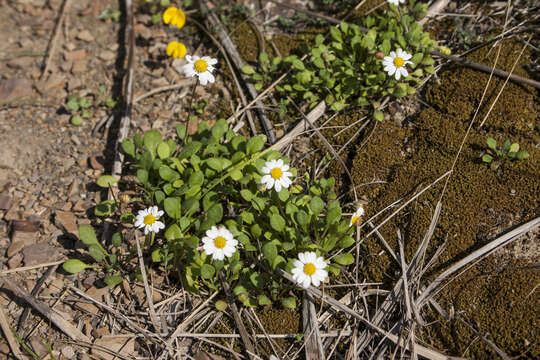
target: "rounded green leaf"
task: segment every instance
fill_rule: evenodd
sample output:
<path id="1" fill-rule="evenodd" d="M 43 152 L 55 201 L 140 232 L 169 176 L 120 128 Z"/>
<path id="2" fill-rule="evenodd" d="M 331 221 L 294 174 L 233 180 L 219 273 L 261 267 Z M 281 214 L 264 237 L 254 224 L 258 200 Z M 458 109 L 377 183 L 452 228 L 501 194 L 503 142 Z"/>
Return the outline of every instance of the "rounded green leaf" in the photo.
<path id="1" fill-rule="evenodd" d="M 341 265 L 349 265 L 355 262 L 353 255 L 349 253 L 344 253 L 338 255 L 333 258 L 334 262 L 335 262 Z"/>
<path id="2" fill-rule="evenodd" d="M 88 225 L 81 225 L 79 228 L 79 237 L 82 242 L 86 245 L 91 246 L 89 245 L 97 244 L 98 242 L 95 232 L 92 226 Z"/>
<path id="3" fill-rule="evenodd" d="M 73 116 L 72 116 L 71 120 L 71 124 L 75 126 L 81 126 L 83 124 L 83 120 L 81 116 L 77 115 Z"/>
<path id="4" fill-rule="evenodd" d="M 114 184 L 118 182 L 118 180 L 114 177 L 110 175 L 102 175 L 96 180 L 97 185 L 103 188 L 108 188 Z"/>
<path id="5" fill-rule="evenodd" d="M 488 137 L 486 141 L 487 144 L 490 149 L 496 150 L 496 140 L 490 137 Z"/>
<path id="6" fill-rule="evenodd" d="M 165 210 L 168 216 L 172 218 L 172 219 L 176 219 L 180 218 L 181 214 L 181 202 L 179 198 L 173 197 L 168 197 L 164 199 L 163 205 Z"/>
<path id="7" fill-rule="evenodd" d="M 265 295 L 259 295 L 257 299 L 258 304 L 262 306 L 271 305 L 272 303 L 270 299 Z"/>
<path id="8" fill-rule="evenodd" d="M 67 272 L 72 274 L 76 274 L 84 270 L 88 267 L 92 267 L 91 266 L 86 264 L 80 260 L 76 259 L 70 259 L 63 263 L 62 268 Z"/>
<path id="9" fill-rule="evenodd" d="M 514 143 L 510 145 L 509 152 L 517 153 L 519 150 L 519 145 L 518 143 Z"/>
<path id="10" fill-rule="evenodd" d="M 283 298 L 281 301 L 282 306 L 285 308 L 292 309 L 296 309 L 296 299 L 293 297 L 286 297 L 288 298 Z"/>
<path id="11" fill-rule="evenodd" d="M 260 151 L 263 147 L 265 142 L 266 142 L 266 138 L 263 136 L 255 136 L 249 139 L 246 148 L 248 156 L 256 153 Z"/>
<path id="12" fill-rule="evenodd" d="M 144 135 L 143 140 L 144 146 L 153 154 L 155 154 L 158 146 L 162 141 L 162 136 L 160 132 L 156 130 L 150 130 Z"/>
<path id="13" fill-rule="evenodd" d="M 312 212 L 316 215 L 317 215 L 322 212 L 322 211 L 324 208 L 324 203 L 322 199 L 320 197 L 316 196 L 311 199 L 309 206 Z"/>
<path id="14" fill-rule="evenodd" d="M 125 139 L 122 143 L 122 149 L 124 152 L 125 153 L 133 157 L 135 157 L 135 145 L 132 139 Z"/>
<path id="15" fill-rule="evenodd" d="M 263 256 L 267 259 L 270 264 L 274 264 L 273 263 L 274 260 L 277 255 L 277 248 L 275 244 L 269 242 L 269 243 L 264 244 L 262 248 Z"/>
<path id="16" fill-rule="evenodd" d="M 166 230 L 164 234 L 165 238 L 169 241 L 182 238 L 183 235 L 181 230 L 179 226 L 178 225 L 174 223 L 169 226 Z"/>
<path id="17" fill-rule="evenodd" d="M 383 112 L 379 110 L 375 110 L 373 114 L 373 118 L 377 121 L 382 122 L 384 120 L 384 116 Z"/>
<path id="18" fill-rule="evenodd" d="M 188 181 L 189 185 L 194 186 L 202 186 L 204 180 L 204 176 L 202 172 L 200 171 L 199 171 L 192 173 Z"/>
<path id="19" fill-rule="evenodd" d="M 482 157 L 482 161 L 487 163 L 491 163 L 493 161 L 493 157 L 492 156 L 488 154 L 484 154 Z"/>
<path id="20" fill-rule="evenodd" d="M 526 151 L 522 151 L 524 150 L 520 151 L 516 154 L 516 158 L 519 160 L 521 160 L 525 159 L 529 157 L 529 153 Z"/>
<path id="21" fill-rule="evenodd" d="M 270 218 L 270 224 L 273 229 L 280 232 L 281 231 L 284 229 L 286 223 L 285 222 L 284 218 L 278 214 L 273 214 Z"/>
<path id="22" fill-rule="evenodd" d="M 111 242 L 113 246 L 118 247 L 122 244 L 123 240 L 123 237 L 121 233 L 119 232 L 115 232 L 112 237 L 111 240 Z"/>
<path id="23" fill-rule="evenodd" d="M 216 203 L 210 207 L 207 213 L 207 219 L 215 224 L 219 223 L 222 219 L 223 215 L 223 208 L 221 204 L 220 203 Z"/>
<path id="24" fill-rule="evenodd" d="M 206 164 L 212 169 L 217 171 L 221 171 L 223 162 L 221 159 L 215 158 L 211 158 L 207 160 L 206 159 Z"/>
<path id="25" fill-rule="evenodd" d="M 219 300 L 215 302 L 215 306 L 218 311 L 222 311 L 222 312 L 226 311 L 226 310 L 228 306 L 227 302 L 226 302 L 222 300 Z"/>
<path id="26" fill-rule="evenodd" d="M 90 254 L 96 261 L 100 261 L 104 260 L 105 256 L 101 247 L 95 244 L 89 246 L 88 250 Z"/>
<path id="27" fill-rule="evenodd" d="M 207 264 L 203 264 L 200 271 L 201 273 L 201 277 L 204 279 L 210 279 L 214 276 L 215 272 L 215 268 L 211 265 Z"/>
<path id="28" fill-rule="evenodd" d="M 118 275 L 113 275 L 105 278 L 104 281 L 107 285 L 113 287 L 122 283 L 122 277 Z"/>
<path id="29" fill-rule="evenodd" d="M 165 142 L 161 142 L 158 146 L 157 149 L 157 153 L 160 159 L 164 159 L 169 157 L 170 155 L 170 148 L 169 144 Z"/>
<path id="30" fill-rule="evenodd" d="M 243 66 L 242 67 L 241 69 L 244 74 L 249 75 L 256 73 L 252 66 L 251 66 L 247 64 Z"/>

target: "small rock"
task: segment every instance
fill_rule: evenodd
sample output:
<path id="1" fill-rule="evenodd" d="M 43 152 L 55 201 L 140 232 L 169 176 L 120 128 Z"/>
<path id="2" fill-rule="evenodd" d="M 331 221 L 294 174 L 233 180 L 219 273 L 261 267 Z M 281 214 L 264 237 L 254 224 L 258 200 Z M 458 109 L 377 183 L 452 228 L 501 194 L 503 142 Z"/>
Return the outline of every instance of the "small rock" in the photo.
<path id="1" fill-rule="evenodd" d="M 65 346 L 61 351 L 61 353 L 65 358 L 70 359 L 76 359 L 76 354 L 74 350 L 71 346 Z"/>
<path id="2" fill-rule="evenodd" d="M 73 64 L 71 61 L 64 61 L 60 66 L 61 70 L 65 72 L 70 72 L 72 68 Z"/>
<path id="3" fill-rule="evenodd" d="M 0 210 L 8 210 L 11 208 L 13 201 L 11 200 L 13 200 L 11 196 L 7 194 L 0 194 Z"/>
<path id="4" fill-rule="evenodd" d="M 84 49 L 79 49 L 81 50 L 69 51 L 64 53 L 64 57 L 66 61 L 77 61 L 85 59 L 87 56 L 87 51 Z"/>
<path id="5" fill-rule="evenodd" d="M 85 212 L 90 206 L 90 205 L 87 201 L 80 199 L 82 200 L 78 200 L 73 206 L 72 211 L 77 212 Z"/>
<path id="6" fill-rule="evenodd" d="M 84 31 L 79 32 L 76 36 L 77 39 L 88 42 L 93 42 L 95 39 L 93 35 L 87 30 L 82 30 Z"/>
<path id="7" fill-rule="evenodd" d="M 60 89 L 64 86 L 66 81 L 66 77 L 63 75 L 56 73 L 54 73 L 47 78 L 47 80 L 41 81 L 37 84 L 37 88 L 40 93 L 44 95 L 50 95 L 51 90 L 56 90 Z"/>
<path id="8" fill-rule="evenodd" d="M 16 254 L 26 247 L 32 245 L 36 243 L 38 238 L 38 233 L 16 232 L 12 236 L 12 242 L 7 251 L 7 256 L 10 257 Z"/>
<path id="9" fill-rule="evenodd" d="M 99 338 L 105 336 L 110 335 L 110 332 L 108 328 L 106 327 L 102 327 L 98 328 L 94 328 L 92 331 L 92 335 L 95 337 L 93 338 Z"/>
<path id="10" fill-rule="evenodd" d="M 0 80 L 0 102 L 4 102 L 13 100 L 21 98 L 30 97 L 32 94 L 32 84 L 29 80 L 25 79 L 7 79 L 5 80 Z"/>
<path id="11" fill-rule="evenodd" d="M 68 197 L 71 198 L 79 193 L 80 189 L 79 190 L 80 184 L 80 180 L 77 179 L 79 178 L 75 178 L 71 184 L 68 191 Z"/>
<path id="12" fill-rule="evenodd" d="M 58 257 L 59 252 L 57 248 L 53 247 L 46 243 L 39 243 L 32 245 L 28 246 L 23 249 L 24 262 L 26 266 L 29 266 L 48 262 L 53 261 Z"/>
<path id="13" fill-rule="evenodd" d="M 19 253 L 15 255 L 8 260 L 8 265 L 9 269 L 13 269 L 19 267 L 21 264 L 23 259 L 23 255 L 20 253 Z"/>
<path id="14" fill-rule="evenodd" d="M 34 58 L 30 57 L 18 57 L 7 62 L 7 66 L 16 69 L 23 69 L 32 66 L 33 62 L 34 62 Z"/>
<path id="15" fill-rule="evenodd" d="M 69 92 L 73 92 L 72 91 L 80 88 L 83 87 L 83 83 L 81 79 L 77 78 L 71 78 L 68 82 L 68 88 Z"/>
<path id="16" fill-rule="evenodd" d="M 37 336 L 32 336 L 30 340 L 30 345 L 35 354 L 40 358 L 42 358 L 45 356 L 49 353 L 47 346 L 42 342 L 43 338 L 40 336 L 35 335 Z"/>
<path id="17" fill-rule="evenodd" d="M 112 360 L 118 358 L 113 355 L 109 352 L 117 353 L 120 355 L 128 356 L 132 356 L 134 352 L 134 348 L 135 338 L 128 339 L 121 337 L 109 337 L 105 338 L 100 338 L 95 340 L 94 345 L 99 345 L 99 347 L 103 347 L 109 350 L 108 352 L 102 351 L 97 348 L 92 348 L 92 354 L 93 354 L 105 360 Z"/>
<path id="18" fill-rule="evenodd" d="M 156 79 L 151 82 L 151 83 L 153 87 L 157 87 L 168 86 L 169 85 L 169 81 L 167 81 L 167 79 L 163 77 Z"/>
<path id="19" fill-rule="evenodd" d="M 99 58 L 105 61 L 112 61 L 115 59 L 116 55 L 113 51 L 108 50 L 104 50 L 99 54 Z"/>
<path id="20" fill-rule="evenodd" d="M 13 232 L 33 233 L 39 231 L 39 228 L 40 224 L 39 219 L 33 219 L 33 221 L 27 220 L 15 220 L 11 222 L 11 227 Z"/>
<path id="21" fill-rule="evenodd" d="M 75 215 L 71 212 L 65 211 L 56 211 L 55 216 L 55 220 L 54 222 L 57 227 L 62 230 L 77 237 L 78 232 L 78 228 L 76 224 L 76 219 Z"/>
<path id="22" fill-rule="evenodd" d="M 75 74 L 83 73 L 87 71 L 87 66 L 85 61 L 80 60 L 74 62 L 71 71 L 74 75 Z"/>

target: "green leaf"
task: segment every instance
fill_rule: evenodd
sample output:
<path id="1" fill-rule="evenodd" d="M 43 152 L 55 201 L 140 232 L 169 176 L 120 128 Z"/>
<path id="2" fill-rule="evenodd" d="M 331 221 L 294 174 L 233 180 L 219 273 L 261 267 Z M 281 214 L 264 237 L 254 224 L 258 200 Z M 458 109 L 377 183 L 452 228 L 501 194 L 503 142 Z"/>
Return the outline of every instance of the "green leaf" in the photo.
<path id="1" fill-rule="evenodd" d="M 279 193 L 278 192 L 278 197 L 280 200 L 280 201 L 284 202 L 288 200 L 290 196 L 288 189 L 283 187 Z"/>
<path id="2" fill-rule="evenodd" d="M 251 66 L 247 64 L 243 66 L 242 66 L 241 70 L 244 74 L 249 75 L 256 73 L 252 66 Z"/>
<path id="3" fill-rule="evenodd" d="M 122 277 L 118 275 L 113 275 L 104 278 L 104 282 L 109 286 L 113 287 L 122 283 Z"/>
<path id="4" fill-rule="evenodd" d="M 118 247 L 122 244 L 123 240 L 123 237 L 121 232 L 116 232 L 112 235 L 111 242 L 114 247 Z"/>
<path id="5" fill-rule="evenodd" d="M 226 302 L 222 300 L 219 300 L 215 302 L 215 306 L 218 311 L 222 311 L 222 312 L 226 311 L 226 310 L 228 306 L 227 302 Z"/>
<path id="6" fill-rule="evenodd" d="M 226 119 L 220 118 L 222 119 L 217 120 L 212 129 L 212 136 L 217 139 L 221 139 L 228 129 L 228 124 Z"/>
<path id="7" fill-rule="evenodd" d="M 529 153 L 526 151 L 522 151 L 524 150 L 517 152 L 516 157 L 519 160 L 527 159 L 529 157 Z"/>
<path id="8" fill-rule="evenodd" d="M 296 220 L 300 226 L 305 227 L 309 222 L 309 216 L 305 211 L 301 210 L 296 213 Z"/>
<path id="9" fill-rule="evenodd" d="M 156 153 L 157 146 L 162 142 L 162 136 L 160 132 L 156 130 L 150 130 L 144 135 L 143 140 L 144 146 L 149 150 L 151 154 L 155 155 Z"/>
<path id="10" fill-rule="evenodd" d="M 97 185 L 103 188 L 110 188 L 108 187 L 118 182 L 118 180 L 112 176 L 110 175 L 102 175 L 96 180 Z"/>
<path id="11" fill-rule="evenodd" d="M 514 143 L 510 145 L 509 152 L 516 153 L 519 151 L 519 145 L 518 143 Z"/>
<path id="12" fill-rule="evenodd" d="M 77 115 L 73 116 L 72 115 L 70 122 L 71 120 L 71 124 L 75 126 L 81 126 L 83 123 L 83 118 L 81 116 Z"/>
<path id="13" fill-rule="evenodd" d="M 508 153 L 510 148 L 511 144 L 509 140 L 507 140 L 503 143 L 502 148 L 504 152 Z"/>
<path id="14" fill-rule="evenodd" d="M 70 259 L 68 260 L 62 264 L 62 268 L 67 272 L 72 274 L 76 274 L 82 271 L 91 266 L 77 259 Z"/>
<path id="15" fill-rule="evenodd" d="M 124 152 L 125 153 L 133 157 L 135 157 L 135 146 L 134 142 L 130 139 L 125 139 L 122 143 L 122 148 Z"/>
<path id="16" fill-rule="evenodd" d="M 180 139 L 184 139 L 187 131 L 187 127 L 185 125 L 181 124 L 179 125 L 177 125 L 175 129 L 178 137 Z"/>
<path id="17" fill-rule="evenodd" d="M 206 160 L 206 164 L 212 169 L 217 171 L 221 171 L 222 169 L 223 162 L 222 159 L 216 158 L 211 158 Z"/>
<path id="18" fill-rule="evenodd" d="M 341 209 L 338 201 L 334 201 L 330 203 L 328 207 L 326 219 L 328 224 L 332 224 L 335 222 L 339 221 L 341 217 Z"/>
<path id="19" fill-rule="evenodd" d="M 242 189 L 240 192 L 241 197 L 245 200 L 247 201 L 251 201 L 253 199 L 254 195 L 250 190 L 246 189 Z"/>
<path id="20" fill-rule="evenodd" d="M 320 197 L 316 196 L 311 199 L 309 206 L 312 212 L 316 215 L 317 215 L 322 212 L 322 211 L 324 208 L 324 203 L 322 199 Z"/>
<path id="21" fill-rule="evenodd" d="M 179 198 L 175 197 L 166 197 L 163 204 L 165 211 L 170 218 L 175 219 L 179 219 L 181 215 L 181 202 Z"/>
<path id="22" fill-rule="evenodd" d="M 296 309 L 296 299 L 293 297 L 286 297 L 281 300 L 281 303 L 284 308 L 291 309 Z M 333 28 L 332 26 L 331 28 Z"/>
<path id="23" fill-rule="evenodd" d="M 332 26 L 331 28 L 330 26 L 330 34 L 331 36 L 335 41 L 340 42 L 342 41 L 342 34 L 340 30 Z"/>
<path id="24" fill-rule="evenodd" d="M 491 163 L 493 161 L 493 157 L 492 156 L 488 154 L 484 154 L 482 157 L 482 161 L 487 163 Z"/>
<path id="25" fill-rule="evenodd" d="M 94 210 L 94 214 L 101 217 L 108 216 L 113 213 L 113 212 L 116 208 L 116 204 L 114 200 L 105 200 L 95 206 Z"/>
<path id="26" fill-rule="evenodd" d="M 237 285 L 233 290 L 233 294 L 237 296 L 242 294 L 246 294 L 248 293 L 247 289 L 243 286 L 241 285 Z"/>
<path id="27" fill-rule="evenodd" d="M 352 254 L 348 253 L 343 253 L 338 255 L 333 258 L 334 262 L 335 262 L 341 265 L 349 265 L 353 263 L 354 263 L 355 260 Z"/>
<path id="28" fill-rule="evenodd" d="M 100 261 L 104 260 L 105 256 L 105 255 L 99 245 L 94 244 L 89 246 L 88 250 L 90 254 L 96 261 Z"/>
<path id="29" fill-rule="evenodd" d="M 246 146 L 246 152 L 249 156 L 258 152 L 263 148 L 264 144 L 266 141 L 266 137 L 262 136 L 255 136 L 251 138 L 250 138 Z"/>
<path id="30" fill-rule="evenodd" d="M 160 159 L 164 159 L 169 157 L 170 155 L 170 149 L 169 145 L 165 142 L 161 142 L 158 146 L 157 149 L 157 153 Z"/>
<path id="31" fill-rule="evenodd" d="M 79 228 L 79 237 L 80 239 L 84 244 L 89 246 L 94 244 L 98 244 L 98 241 L 94 230 L 92 226 L 88 225 L 81 225 Z"/>
<path id="32" fill-rule="evenodd" d="M 273 263 L 274 260 L 277 255 L 277 249 L 276 245 L 270 242 L 264 244 L 262 248 L 263 255 L 265 259 L 267 259 L 270 264 L 274 264 Z"/>
<path id="33" fill-rule="evenodd" d="M 384 119 L 384 114 L 383 112 L 379 110 L 375 110 L 373 114 L 373 118 L 377 121 L 382 122 Z"/>
<path id="34" fill-rule="evenodd" d="M 271 305 L 272 303 L 270 299 L 265 295 L 259 295 L 257 299 L 258 304 L 261 306 Z"/>
<path id="35" fill-rule="evenodd" d="M 204 279 L 210 279 L 214 276 L 215 272 L 215 268 L 211 265 L 207 264 L 203 264 L 201 267 L 200 271 L 201 273 L 201 277 Z"/>
<path id="36" fill-rule="evenodd" d="M 120 216 L 120 221 L 124 223 L 132 224 L 135 222 L 136 218 L 134 214 L 130 212 L 123 212 Z"/>
<path id="37" fill-rule="evenodd" d="M 148 175 L 149 177 L 148 171 L 143 169 L 138 169 L 136 175 L 138 179 L 142 184 L 146 184 L 148 181 Z"/>
<path id="38" fill-rule="evenodd" d="M 270 218 L 270 224 L 273 229 L 279 232 L 283 231 L 284 227 L 285 229 L 285 223 L 286 225 L 284 218 L 278 214 L 273 214 Z"/>
<path id="39" fill-rule="evenodd" d="M 352 237 L 348 236 L 349 237 L 346 237 L 340 241 L 338 246 L 342 249 L 348 248 L 348 247 L 352 246 L 355 242 L 355 241 Z"/>
<path id="40" fill-rule="evenodd" d="M 188 181 L 188 184 L 192 186 L 202 186 L 204 180 L 204 176 L 202 172 L 200 171 L 199 171 L 192 173 Z"/>
<path id="41" fill-rule="evenodd" d="M 488 137 L 486 141 L 487 144 L 490 149 L 495 150 L 496 150 L 496 140 L 490 137 Z"/>
<path id="42" fill-rule="evenodd" d="M 181 239 L 183 235 L 181 230 L 179 226 L 178 225 L 174 223 L 169 226 L 166 230 L 164 234 L 165 238 L 169 241 L 171 241 L 177 239 Z"/>
<path id="43" fill-rule="evenodd" d="M 66 108 L 72 112 L 74 112 L 79 110 L 79 104 L 77 98 L 73 97 L 69 97 L 68 101 L 66 104 Z"/>
<path id="44" fill-rule="evenodd" d="M 207 213 L 207 219 L 215 224 L 217 224 L 222 221 L 223 215 L 223 208 L 221 204 L 219 203 L 215 203 L 214 205 L 210 207 Z"/>

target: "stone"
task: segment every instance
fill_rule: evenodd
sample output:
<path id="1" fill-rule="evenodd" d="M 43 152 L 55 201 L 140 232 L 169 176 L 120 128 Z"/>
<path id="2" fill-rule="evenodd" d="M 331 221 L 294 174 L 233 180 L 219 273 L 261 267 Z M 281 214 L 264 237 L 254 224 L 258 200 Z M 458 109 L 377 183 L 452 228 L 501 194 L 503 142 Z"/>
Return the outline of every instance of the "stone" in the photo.
<path id="1" fill-rule="evenodd" d="M 30 97 L 32 94 L 32 84 L 29 80 L 21 78 L 16 78 L 12 79 L 0 80 L 0 102 L 5 102 L 17 99 Z"/>
<path id="2" fill-rule="evenodd" d="M 39 230 L 40 224 L 39 219 L 33 219 L 33 221 L 29 220 L 13 220 L 11 223 L 11 228 L 14 233 L 16 232 L 31 233 L 38 232 Z"/>
<path id="3" fill-rule="evenodd" d="M 87 71 L 87 66 L 85 61 L 79 60 L 78 61 L 74 61 L 71 71 L 74 74 L 78 74 L 83 73 Z"/>
<path id="4" fill-rule="evenodd" d="M 28 266 L 45 263 L 49 262 L 54 261 L 58 258 L 59 253 L 58 249 L 46 243 L 39 243 L 32 245 L 28 246 L 23 249 L 24 262 L 26 266 Z"/>
<path id="5" fill-rule="evenodd" d="M 10 195 L 6 194 L 0 194 L 0 210 L 9 210 L 11 207 L 13 203 L 13 199 Z"/>
<path id="6" fill-rule="evenodd" d="M 50 95 L 50 92 L 54 90 L 58 90 L 65 86 L 66 78 L 64 75 L 57 73 L 53 73 L 45 80 L 41 81 L 37 84 L 37 88 L 40 93 L 44 95 Z"/>
<path id="7" fill-rule="evenodd" d="M 23 259 L 23 255 L 20 253 L 19 253 L 15 255 L 8 260 L 8 267 L 9 269 L 13 269 L 19 267 L 21 264 Z"/>
<path id="8" fill-rule="evenodd" d="M 62 348 L 61 353 L 65 358 L 70 359 L 76 359 L 76 355 L 77 356 L 74 350 L 71 346 L 64 346 L 66 347 Z"/>
<path id="9" fill-rule="evenodd" d="M 69 51 L 64 53 L 64 57 L 66 61 L 77 61 L 85 59 L 87 56 L 87 52 L 85 49 L 81 49 L 79 50 Z"/>
<path id="10" fill-rule="evenodd" d="M 20 57 L 13 59 L 12 59 L 7 62 L 7 66 L 11 68 L 18 69 L 22 69 L 27 68 L 33 65 L 35 59 L 31 57 L 26 56 L 24 57 Z"/>
<path id="11" fill-rule="evenodd" d="M 167 86 L 169 85 L 169 81 L 164 77 L 163 77 L 156 79 L 152 80 L 152 82 L 151 83 L 153 87 L 160 87 Z"/>
<path id="12" fill-rule="evenodd" d="M 114 60 L 116 57 L 116 56 L 115 52 L 108 50 L 104 50 L 99 54 L 99 58 L 102 60 L 109 62 Z"/>
<path id="13" fill-rule="evenodd" d="M 36 243 L 38 238 L 38 232 L 33 233 L 23 232 L 16 232 L 12 234 L 12 241 L 7 251 L 7 256 L 10 257 L 16 254 L 26 247 L 32 245 Z"/>
<path id="14" fill-rule="evenodd" d="M 69 234 L 71 234 L 78 237 L 78 228 L 76 223 L 76 219 L 75 215 L 71 212 L 58 210 L 55 214 L 55 218 L 54 222 L 57 227 L 62 230 Z"/>
<path id="15" fill-rule="evenodd" d="M 127 339 L 123 337 L 109 337 L 105 338 L 97 338 L 93 345 L 98 345 L 105 348 L 114 353 L 117 353 L 126 357 L 130 357 L 134 355 L 134 347 L 135 339 L 131 338 Z M 116 357 L 109 352 L 107 352 L 100 350 L 96 347 L 97 348 L 92 348 L 92 354 L 97 356 L 105 360 L 111 360 L 119 358 Z"/>
<path id="16" fill-rule="evenodd" d="M 79 32 L 76 36 L 77 39 L 88 42 L 93 42 L 95 39 L 93 35 L 87 30 L 82 30 L 84 31 Z"/>
<path id="17" fill-rule="evenodd" d="M 103 157 L 99 156 L 91 156 L 89 159 L 89 165 L 95 170 L 103 170 L 104 168 L 103 164 L 104 160 Z"/>
<path id="18" fill-rule="evenodd" d="M 60 67 L 62 70 L 62 71 L 66 72 L 66 73 L 71 71 L 73 64 L 73 62 L 69 61 L 64 61 L 60 66 Z"/>

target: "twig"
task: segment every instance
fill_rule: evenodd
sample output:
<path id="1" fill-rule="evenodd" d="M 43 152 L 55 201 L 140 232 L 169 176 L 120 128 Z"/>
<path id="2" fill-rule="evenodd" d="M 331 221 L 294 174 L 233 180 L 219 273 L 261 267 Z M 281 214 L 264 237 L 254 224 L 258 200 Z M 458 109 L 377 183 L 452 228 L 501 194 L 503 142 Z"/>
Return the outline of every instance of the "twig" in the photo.
<path id="1" fill-rule="evenodd" d="M 352 309 L 324 293 L 320 290 L 311 286 L 304 290 L 309 292 L 314 296 L 340 310 L 346 314 L 353 317 L 361 322 L 371 329 L 376 331 L 382 335 L 385 336 L 399 346 L 403 347 L 407 350 L 409 350 L 410 346 L 399 341 L 397 336 L 388 332 L 372 323 Z M 448 356 L 442 354 L 435 350 L 423 346 L 419 344 L 415 344 L 415 346 L 417 353 L 429 359 L 438 360 L 447 360 Z M 290 274 L 277 267 L 276 272 L 283 277 L 293 283 L 296 283 Z"/>
<path id="2" fill-rule="evenodd" d="M 124 158 L 124 154 L 120 150 L 120 146 L 122 142 L 128 135 L 130 125 L 133 100 L 134 67 L 135 47 L 134 22 L 132 0 L 125 0 L 126 14 L 126 32 L 128 35 L 127 79 L 126 80 L 124 93 L 125 103 L 124 113 L 121 119 L 117 137 L 113 150 L 115 153 L 113 166 L 111 175 L 116 178 L 119 179 L 122 172 L 122 166 Z M 111 196 L 111 193 L 109 193 L 109 200 Z"/>
<path id="3" fill-rule="evenodd" d="M 151 90 L 137 97 L 133 100 L 133 104 L 135 104 L 146 98 L 158 93 L 167 91 L 174 90 L 192 85 L 195 79 L 191 78 L 185 78 L 187 79 L 182 79 L 178 82 L 174 84 L 160 87 Z"/>
<path id="4" fill-rule="evenodd" d="M 314 301 L 310 294 L 307 292 L 303 292 L 303 300 L 302 304 L 303 310 L 302 316 L 303 320 L 303 326 L 305 346 L 305 350 L 306 360 L 325 360 L 326 358 L 324 354 L 321 337 L 320 337 Z"/>
<path id="5" fill-rule="evenodd" d="M 67 260 L 60 260 L 58 261 L 34 265 L 16 268 L 14 269 L 0 271 L 0 275 L 4 275 L 12 273 L 30 270 L 39 268 L 52 266 L 61 264 L 65 262 Z"/>
<path id="6" fill-rule="evenodd" d="M 422 25 L 426 23 L 431 17 L 435 16 L 443 10 L 444 10 L 450 1 L 451 0 L 438 0 L 434 3 L 428 8 L 426 16 L 418 22 Z"/>
<path id="7" fill-rule="evenodd" d="M 19 345 L 12 332 L 12 330 L 4 313 L 2 306 L 0 304 L 0 327 L 1 327 L 12 353 L 17 359 L 22 360 L 27 358 L 23 355 L 19 347 Z"/>
<path id="8" fill-rule="evenodd" d="M 221 283 L 229 301 L 229 306 L 231 310 L 233 317 L 247 352 L 249 359 L 254 360 L 256 359 L 256 355 L 253 344 L 249 338 L 249 336 L 240 316 L 234 298 L 231 293 L 229 284 L 228 284 L 222 271 L 220 271 L 219 275 Z"/>
<path id="9" fill-rule="evenodd" d="M 449 276 L 459 270 L 466 265 L 475 260 L 483 257 L 500 247 L 503 246 L 516 239 L 523 234 L 540 226 L 540 216 L 530 221 L 505 234 L 498 237 L 482 247 L 476 250 L 461 260 L 452 265 L 452 266 L 442 273 L 432 282 L 427 287 L 416 300 L 416 304 L 421 308 L 434 294 L 432 294 L 441 283 Z"/>
<path id="10" fill-rule="evenodd" d="M 52 266 L 48 268 L 46 272 L 39 280 L 32 290 L 30 294 L 34 297 L 38 295 L 39 291 L 45 282 L 53 272 L 57 269 L 59 264 Z M 17 328 L 20 329 L 22 327 L 30 313 L 30 308 L 26 307 L 18 320 L 18 324 Z"/>
<path id="11" fill-rule="evenodd" d="M 60 15 L 56 24 L 49 48 L 47 52 L 47 56 L 43 70 L 40 76 L 40 80 L 45 76 L 49 69 L 51 61 L 55 53 L 58 38 L 60 31 L 61 26 L 63 22 L 65 15 L 70 6 L 71 0 L 64 0 L 64 1 L 60 10 Z"/>
<path id="12" fill-rule="evenodd" d="M 154 306 L 151 292 L 149 288 L 148 283 L 144 261 L 142 252 L 138 236 L 135 236 L 136 241 L 137 251 L 141 274 L 142 279 L 147 298 L 150 318 L 155 330 L 158 332 L 161 332 L 161 327 L 156 314 Z"/>
<path id="13" fill-rule="evenodd" d="M 237 69 L 240 70 L 244 65 L 244 63 L 234 44 L 226 32 L 218 18 L 213 12 L 209 10 L 206 0 L 201 0 L 200 2 L 203 12 L 208 12 L 207 20 L 217 32 L 220 39 Z M 258 101 L 256 110 L 258 114 L 269 141 L 270 144 L 275 143 L 276 138 L 269 120 L 262 108 L 263 104 Z M 257 92 L 252 83 L 247 82 L 246 86 L 250 95 L 253 99 L 257 99 Z"/>
<path id="14" fill-rule="evenodd" d="M 8 278 L 4 278 L 3 280 L 15 295 L 23 299 L 35 309 L 48 319 L 54 324 L 63 332 L 72 339 L 76 341 L 83 341 L 90 342 L 90 339 L 79 330 L 46 304 L 36 299 L 18 286 Z"/>

